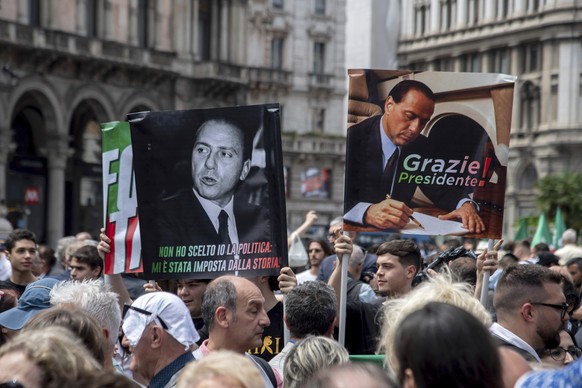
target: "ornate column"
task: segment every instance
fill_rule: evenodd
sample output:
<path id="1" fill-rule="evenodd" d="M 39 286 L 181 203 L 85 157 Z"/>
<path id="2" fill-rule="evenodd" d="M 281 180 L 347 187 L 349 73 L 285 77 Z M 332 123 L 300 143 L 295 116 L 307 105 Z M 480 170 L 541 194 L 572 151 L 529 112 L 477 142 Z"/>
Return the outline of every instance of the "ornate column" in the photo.
<path id="1" fill-rule="evenodd" d="M 442 17 L 446 17 L 443 15 L 441 15 L 441 1 L 437 0 L 430 0 L 430 9 L 429 13 L 430 23 L 430 28 L 427 30 L 431 33 L 438 33 L 440 30 L 440 22 Z"/>
<path id="2" fill-rule="evenodd" d="M 200 53 L 201 48 L 198 43 L 199 35 L 198 31 L 200 22 L 199 19 L 199 0 L 192 0 L 192 18 L 191 25 L 192 23 L 191 38 L 191 42 L 190 51 L 193 55 L 195 60 L 199 60 L 201 56 Z"/>
<path id="3" fill-rule="evenodd" d="M 7 172 L 8 158 L 9 154 L 13 152 L 16 147 L 16 143 L 12 141 L 12 134 L 9 128 L 0 128 L 0 144 L 4 145 L 0 149 L 0 200 L 6 200 L 6 182 Z"/>
<path id="4" fill-rule="evenodd" d="M 467 10 L 467 0 L 458 0 L 457 7 L 457 15 L 456 13 L 457 19 L 456 28 L 461 28 L 465 26 L 466 26 L 467 22 L 466 16 Z"/>
<path id="5" fill-rule="evenodd" d="M 211 6 L 211 34 L 210 59 L 213 61 L 219 60 L 219 44 L 220 38 L 219 33 L 220 35 L 219 26 L 219 12 L 220 10 L 218 1 L 212 1 Z"/>
<path id="6" fill-rule="evenodd" d="M 219 58 L 221 62 L 228 62 L 229 57 L 228 53 L 229 47 L 229 20 L 228 16 L 229 12 L 229 4 L 228 0 L 221 0 L 220 5 L 221 5 L 220 10 L 221 11 L 220 18 L 220 45 Z"/>
<path id="7" fill-rule="evenodd" d="M 41 153 L 47 157 L 48 167 L 48 200 L 47 223 L 47 241 L 50 246 L 56 247 L 59 239 L 64 236 L 65 195 L 65 172 L 68 158 L 73 155 L 74 150 L 69 147 L 69 135 L 57 134 L 48 136 L 45 148 L 41 148 Z"/>

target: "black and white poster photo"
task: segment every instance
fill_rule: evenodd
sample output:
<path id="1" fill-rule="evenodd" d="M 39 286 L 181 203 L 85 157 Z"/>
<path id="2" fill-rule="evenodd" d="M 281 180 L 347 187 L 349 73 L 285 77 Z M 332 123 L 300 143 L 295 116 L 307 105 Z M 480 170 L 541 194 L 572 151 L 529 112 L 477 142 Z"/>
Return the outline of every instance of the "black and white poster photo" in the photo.
<path id="1" fill-rule="evenodd" d="M 139 210 L 141 218 L 142 250 L 144 257 L 144 271 L 160 278 L 211 278 L 227 273 L 277 273 L 282 264 L 285 248 L 285 223 L 284 192 L 280 143 L 278 104 L 242 107 L 166 112 L 151 112 L 132 114 L 129 118 L 131 126 Z"/>

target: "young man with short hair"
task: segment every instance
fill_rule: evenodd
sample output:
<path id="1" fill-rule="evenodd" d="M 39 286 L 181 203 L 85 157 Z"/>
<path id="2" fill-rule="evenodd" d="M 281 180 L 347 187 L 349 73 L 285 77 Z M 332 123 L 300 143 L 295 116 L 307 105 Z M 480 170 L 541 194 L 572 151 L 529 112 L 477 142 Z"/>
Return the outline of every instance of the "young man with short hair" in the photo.
<path id="1" fill-rule="evenodd" d="M 380 294 L 388 298 L 399 297 L 409 292 L 412 288 L 412 283 L 415 276 L 421 268 L 421 256 L 418 246 L 410 240 L 394 240 L 381 244 L 377 251 L 378 257 L 377 261 L 378 269 L 376 275 L 378 282 L 378 290 Z M 347 298 L 346 303 L 346 337 L 345 346 L 351 354 L 374 354 L 380 329 L 377 317 L 386 299 L 381 297 L 369 303 L 358 300 L 351 300 Z M 341 300 L 340 284 L 342 265 L 341 267 L 342 254 L 350 254 L 353 250 L 353 243 L 348 236 L 342 235 L 336 241 L 335 250 L 339 258 L 338 263 L 331 276 L 328 283 L 335 291 L 339 306 Z"/>
<path id="2" fill-rule="evenodd" d="M 76 250 L 71 256 L 70 265 L 70 274 L 71 280 L 93 280 L 98 279 L 101 277 L 103 270 L 103 262 L 96 247 L 91 245 L 86 245 Z"/>
<path id="3" fill-rule="evenodd" d="M 25 229 L 16 229 L 10 233 L 5 243 L 6 248 L 5 252 L 7 259 L 11 262 L 12 272 L 10 278 L 0 282 L 0 288 L 5 288 L 12 289 L 18 292 L 19 296 L 23 293 L 27 285 L 37 280 L 32 271 L 34 261 L 38 253 L 38 248 L 35 234 L 29 230 Z"/>

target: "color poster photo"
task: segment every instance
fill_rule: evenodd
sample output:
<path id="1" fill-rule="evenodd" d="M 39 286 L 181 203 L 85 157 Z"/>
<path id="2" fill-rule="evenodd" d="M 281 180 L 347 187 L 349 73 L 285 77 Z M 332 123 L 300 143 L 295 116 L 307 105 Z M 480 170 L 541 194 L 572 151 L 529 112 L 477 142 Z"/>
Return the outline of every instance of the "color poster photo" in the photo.
<path id="1" fill-rule="evenodd" d="M 127 115 L 131 128 L 140 223 L 144 276 L 148 278 L 214 278 L 227 273 L 248 276 L 277 274 L 287 261 L 286 226 L 283 170 L 280 129 L 280 108 L 278 104 L 241 107 L 159 112 L 141 112 Z"/>
<path id="2" fill-rule="evenodd" d="M 501 74 L 349 69 L 348 125 L 344 205 L 344 229 L 355 231 L 392 231 L 404 234 L 461 235 L 468 237 L 501 239 L 515 76 Z"/>

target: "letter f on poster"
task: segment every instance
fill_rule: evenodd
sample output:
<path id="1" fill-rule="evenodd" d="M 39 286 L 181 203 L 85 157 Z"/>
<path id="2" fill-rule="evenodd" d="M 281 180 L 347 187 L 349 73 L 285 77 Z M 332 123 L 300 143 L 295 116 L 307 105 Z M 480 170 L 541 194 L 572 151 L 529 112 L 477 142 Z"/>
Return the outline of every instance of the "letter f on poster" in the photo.
<path id="1" fill-rule="evenodd" d="M 102 158 L 104 207 L 103 211 L 105 228 L 105 233 L 111 240 L 111 252 L 105 256 L 105 273 L 110 274 L 142 271 L 141 248 L 135 184 L 133 169 L 133 156 L 129 126 L 127 122 L 110 122 L 101 124 L 102 132 Z"/>

